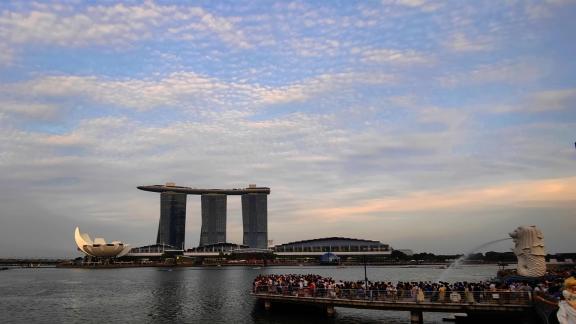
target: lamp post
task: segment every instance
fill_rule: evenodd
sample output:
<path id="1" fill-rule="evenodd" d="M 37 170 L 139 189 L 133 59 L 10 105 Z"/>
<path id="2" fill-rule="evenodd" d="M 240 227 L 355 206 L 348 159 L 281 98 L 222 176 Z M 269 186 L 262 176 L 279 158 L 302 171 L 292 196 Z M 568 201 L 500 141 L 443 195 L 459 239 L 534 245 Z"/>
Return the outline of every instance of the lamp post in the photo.
<path id="1" fill-rule="evenodd" d="M 367 271 L 367 266 L 366 255 L 363 255 L 364 266 L 365 280 L 365 290 L 369 289 L 368 288 L 368 284 Z"/>

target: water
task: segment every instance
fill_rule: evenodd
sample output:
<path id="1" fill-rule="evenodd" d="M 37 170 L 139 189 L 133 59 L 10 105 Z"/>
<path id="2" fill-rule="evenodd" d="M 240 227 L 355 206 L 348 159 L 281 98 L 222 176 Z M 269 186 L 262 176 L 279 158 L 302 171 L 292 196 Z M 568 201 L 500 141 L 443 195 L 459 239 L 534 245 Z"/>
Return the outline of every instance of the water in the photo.
<path id="1" fill-rule="evenodd" d="M 341 268 L 331 267 L 272 267 L 256 269 L 249 267 L 182 268 L 171 271 L 162 271 L 157 268 L 101 269 L 100 270 L 47 268 L 41 269 L 14 269 L 0 272 L 0 323 L 197 323 L 201 322 L 216 323 L 276 323 L 280 324 L 309 322 L 322 323 L 408 323 L 408 312 L 399 312 L 338 308 L 335 318 L 330 319 L 318 314 L 302 314 L 297 312 L 265 311 L 256 306 L 256 302 L 249 294 L 253 278 L 259 274 L 280 273 L 314 273 L 340 280 L 363 280 L 365 268 L 358 266 Z M 372 281 L 433 281 L 444 271 L 436 267 L 419 266 L 397 267 L 368 267 L 368 278 Z M 497 265 L 466 266 L 452 271 L 454 280 L 480 281 L 494 277 L 497 271 Z M 425 313 L 425 323 L 442 323 L 442 318 L 449 314 Z"/>
<path id="2" fill-rule="evenodd" d="M 447 268 L 438 278 L 435 282 L 446 281 L 456 281 L 451 278 L 454 269 L 461 266 L 463 261 L 467 259 L 471 254 L 493 244 L 504 241 L 512 239 L 513 238 L 503 238 L 505 239 L 500 239 L 488 242 L 481 245 L 475 247 L 464 254 L 447 267 Z"/>

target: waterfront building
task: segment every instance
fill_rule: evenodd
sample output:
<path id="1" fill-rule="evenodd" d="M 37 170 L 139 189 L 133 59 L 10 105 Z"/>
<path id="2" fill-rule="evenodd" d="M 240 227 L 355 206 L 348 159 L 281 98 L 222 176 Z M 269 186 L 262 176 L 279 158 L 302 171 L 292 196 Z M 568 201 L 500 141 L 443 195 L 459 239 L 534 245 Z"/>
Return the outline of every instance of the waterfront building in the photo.
<path id="1" fill-rule="evenodd" d="M 148 256 L 149 255 L 160 256 L 166 252 L 167 251 L 171 251 L 175 249 L 172 246 L 163 244 L 155 244 L 151 245 L 144 246 L 138 247 L 131 248 L 130 255 Z"/>
<path id="2" fill-rule="evenodd" d="M 161 203 L 160 204 L 160 217 L 156 243 L 159 244 L 169 245 L 176 249 L 183 249 L 185 241 L 186 204 L 187 198 L 186 194 L 167 191 L 160 194 Z"/>
<path id="3" fill-rule="evenodd" d="M 300 261 L 304 262 L 315 259 L 321 261 L 322 256 L 326 255 L 326 253 L 331 253 L 331 258 L 339 257 L 342 262 L 387 262 L 391 253 L 391 249 L 388 244 L 384 244 L 378 241 L 341 237 L 329 237 L 292 242 L 274 246 L 272 249 L 278 259 L 286 261 Z"/>
<path id="4" fill-rule="evenodd" d="M 270 188 L 257 186 L 251 183 L 248 188 L 220 189 L 202 189 L 178 186 L 173 183 L 166 183 L 166 185 L 139 186 L 138 189 L 146 191 L 157 192 L 161 194 L 161 212 L 157 238 L 157 244 L 164 244 L 169 245 L 176 249 L 184 250 L 185 236 L 186 204 L 186 195 L 201 195 L 202 222 L 200 240 L 200 246 L 209 245 L 226 242 L 226 208 L 228 195 L 242 195 L 243 229 L 243 243 L 250 248 L 267 249 L 267 197 L 270 193 Z"/>
<path id="5" fill-rule="evenodd" d="M 126 255 L 130 250 L 130 246 L 119 241 L 115 241 L 108 243 L 102 238 L 97 237 L 93 241 L 87 233 L 81 233 L 78 227 L 76 227 L 75 232 L 75 241 L 79 250 L 86 254 L 87 256 L 104 258 L 119 257 Z"/>
<path id="6" fill-rule="evenodd" d="M 200 241 L 199 246 L 203 246 L 226 242 L 226 222 L 227 200 L 227 196 L 223 194 L 214 194 L 210 193 L 201 195 L 201 208 L 202 220 Z"/>
<path id="7" fill-rule="evenodd" d="M 200 246 L 195 248 L 187 249 L 186 253 L 191 253 L 189 254 L 195 253 L 218 252 L 227 253 L 235 250 L 244 249 L 248 248 L 248 246 L 236 244 L 234 243 L 217 243 L 215 244 L 209 244 Z"/>
<path id="8" fill-rule="evenodd" d="M 389 244 L 384 244 L 378 241 L 341 237 L 327 237 L 293 242 L 277 245 L 271 249 L 279 255 L 321 255 L 327 252 L 331 252 L 340 256 L 345 255 L 387 255 L 391 254 L 391 250 Z"/>
<path id="9" fill-rule="evenodd" d="M 243 244 L 253 248 L 266 249 L 268 241 L 267 232 L 267 195 L 259 193 L 250 193 L 242 195 L 243 232 Z"/>
<path id="10" fill-rule="evenodd" d="M 256 259 L 260 260 L 267 259 L 280 263 L 309 262 L 314 260 L 324 263 L 332 263 L 336 261 L 356 263 L 363 262 L 388 262 L 391 252 L 391 247 L 378 241 L 339 237 L 328 237 L 294 242 L 278 245 L 270 249 L 253 248 L 247 245 L 222 242 L 190 248 L 183 252 L 183 257 L 196 257 L 221 260 L 222 257 L 236 259 Z M 133 257 L 159 257 L 166 253 L 166 247 L 157 245 L 133 249 L 128 256 Z"/>

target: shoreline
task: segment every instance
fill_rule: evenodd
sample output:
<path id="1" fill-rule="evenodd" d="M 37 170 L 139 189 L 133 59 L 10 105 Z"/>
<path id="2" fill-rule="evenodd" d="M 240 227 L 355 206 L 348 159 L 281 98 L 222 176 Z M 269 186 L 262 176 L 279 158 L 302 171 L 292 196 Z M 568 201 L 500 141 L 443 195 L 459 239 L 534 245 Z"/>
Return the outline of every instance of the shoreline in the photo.
<path id="1" fill-rule="evenodd" d="M 145 268 L 149 267 L 164 268 L 210 268 L 233 267 L 273 268 L 276 267 L 291 267 L 295 268 L 306 267 L 341 268 L 352 267 L 364 267 L 363 263 L 332 265 L 323 265 L 318 263 L 296 264 L 291 263 L 277 264 L 279 263 L 269 264 L 254 263 L 250 264 L 246 263 L 242 264 L 235 263 L 231 264 L 184 264 L 172 264 L 155 263 L 151 264 L 92 264 L 88 265 L 68 264 L 60 264 L 56 265 L 56 268 L 84 268 L 88 269 L 113 268 Z M 406 268 L 417 267 L 432 267 L 440 269 L 446 269 L 449 263 L 423 263 L 419 264 L 399 263 L 367 263 L 366 267 L 402 267 Z M 470 264 L 463 264 L 469 266 L 498 265 L 495 263 L 474 263 Z"/>

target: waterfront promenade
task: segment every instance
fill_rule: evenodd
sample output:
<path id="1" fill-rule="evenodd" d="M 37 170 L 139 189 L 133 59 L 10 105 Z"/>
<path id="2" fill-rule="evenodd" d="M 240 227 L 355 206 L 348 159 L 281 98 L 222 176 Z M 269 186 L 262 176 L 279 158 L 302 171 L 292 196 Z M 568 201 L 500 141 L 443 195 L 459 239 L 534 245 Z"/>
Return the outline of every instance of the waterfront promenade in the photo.
<path id="1" fill-rule="evenodd" d="M 326 278 L 312 274 L 304 275 L 289 274 L 285 275 L 263 275 L 256 277 L 253 283 L 252 295 L 265 305 L 265 309 L 271 309 L 273 303 L 280 304 L 291 304 L 321 307 L 330 316 L 334 314 L 334 307 L 340 307 L 403 311 L 410 312 L 410 323 L 423 323 L 423 312 L 440 312 L 463 313 L 476 317 L 491 316 L 518 318 L 530 316 L 533 312 L 533 292 L 527 284 L 513 284 L 509 287 L 502 286 L 498 287 L 494 283 L 486 282 L 459 282 L 451 284 L 444 282 L 440 283 L 424 282 L 399 282 L 395 284 L 388 282 L 355 281 L 337 282 L 330 277 Z"/>
<path id="2" fill-rule="evenodd" d="M 439 300 L 439 292 L 424 292 L 420 300 L 412 296 L 410 291 L 398 291 L 392 296 L 388 291 L 372 290 L 364 291 L 360 289 L 342 289 L 338 290 L 324 289 L 311 290 L 307 288 L 299 289 L 290 289 L 286 286 L 279 286 L 273 287 L 261 286 L 251 294 L 264 303 L 265 309 L 271 309 L 273 303 L 287 303 L 323 307 L 329 316 L 334 315 L 334 307 L 360 308 L 369 309 L 404 311 L 410 312 L 410 323 L 423 323 L 423 312 L 442 312 L 476 314 L 481 313 L 487 313 L 507 315 L 515 314 L 521 317 L 533 309 L 531 292 L 485 292 L 473 293 L 474 301 L 467 301 L 463 293 L 459 292 L 448 296 L 443 300 Z"/>

